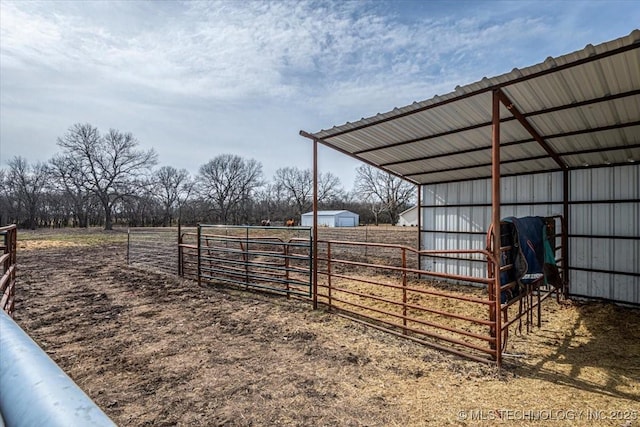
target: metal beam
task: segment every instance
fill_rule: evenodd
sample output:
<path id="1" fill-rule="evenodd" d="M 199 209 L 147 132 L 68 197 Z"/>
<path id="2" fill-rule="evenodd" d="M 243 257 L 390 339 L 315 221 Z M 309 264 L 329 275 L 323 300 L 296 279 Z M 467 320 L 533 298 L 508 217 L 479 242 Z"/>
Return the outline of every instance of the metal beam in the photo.
<path id="1" fill-rule="evenodd" d="M 545 136 L 546 140 L 588 134 L 632 127 L 640 125 L 640 121 L 633 121 L 631 122 L 604 126 L 595 128 L 551 134 Z M 439 158 L 455 156 L 491 150 L 491 146 L 487 146 L 477 147 L 464 150 L 454 151 L 440 154 L 385 163 L 379 165 L 384 168 L 395 165 L 431 160 Z M 636 148 L 639 144 L 628 144 L 624 146 L 609 147 L 579 151 L 563 152 L 556 152 L 560 157 L 578 154 L 584 154 L 597 152 L 612 151 L 628 148 Z M 534 138 L 527 138 L 527 139 L 512 141 L 501 144 L 502 147 L 506 147 L 536 142 Z M 405 175 L 407 176 L 416 175 L 416 173 Z"/>
<path id="2" fill-rule="evenodd" d="M 535 140 L 553 159 L 560 167 L 562 169 L 567 169 L 566 165 L 559 156 L 553 149 L 541 136 L 537 131 L 526 119 L 511 100 L 507 96 L 502 90 L 498 89 L 495 92 L 502 103 L 513 115 Z"/>
<path id="3" fill-rule="evenodd" d="M 500 98 L 498 90 L 494 90 L 492 94 L 492 173 L 492 205 L 493 247 L 494 266 L 493 277 L 494 281 L 493 286 L 494 295 L 492 295 L 494 302 L 493 309 L 494 311 L 492 320 L 495 322 L 495 340 L 496 362 L 498 366 L 501 366 L 502 358 L 502 337 L 501 314 L 501 286 L 500 275 L 501 243 L 501 231 L 500 227 L 501 213 L 500 208 L 501 204 L 500 159 Z"/>
<path id="4" fill-rule="evenodd" d="M 313 255 L 312 261 L 313 265 L 312 278 L 312 292 L 313 308 L 318 309 L 318 160 L 318 140 L 314 138 L 313 141 L 313 228 L 312 233 L 313 241 L 312 245 Z"/>
<path id="5" fill-rule="evenodd" d="M 380 165 L 362 158 L 358 157 L 351 153 L 341 148 L 337 147 L 323 139 L 317 138 L 313 135 L 303 130 L 299 130 L 299 134 L 304 137 L 322 144 L 343 154 L 362 162 L 378 169 L 382 170 L 391 175 L 416 185 L 419 183 L 404 176 L 399 174 L 395 172 L 389 170 L 385 168 Z"/>

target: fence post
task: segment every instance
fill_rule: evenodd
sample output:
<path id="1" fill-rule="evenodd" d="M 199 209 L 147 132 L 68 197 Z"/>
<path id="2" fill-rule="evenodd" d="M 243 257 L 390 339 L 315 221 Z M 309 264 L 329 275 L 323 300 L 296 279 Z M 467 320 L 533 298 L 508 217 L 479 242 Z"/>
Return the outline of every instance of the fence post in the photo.
<path id="1" fill-rule="evenodd" d="M 406 267 L 407 269 L 406 254 L 406 250 L 403 246 L 402 251 L 402 283 L 403 289 L 402 287 L 403 294 L 402 299 L 403 297 L 403 333 L 407 335 L 407 278 L 407 274 Z"/>
<path id="2" fill-rule="evenodd" d="M 249 249 L 249 229 L 248 225 L 245 229 L 245 253 L 244 257 L 245 267 L 245 290 L 248 290 L 249 288 L 250 281 L 249 276 L 250 273 L 249 268 L 249 258 L 250 254 Z"/>
<path id="3" fill-rule="evenodd" d="M 177 272 L 179 277 L 183 277 L 183 270 L 182 265 L 183 263 L 182 256 L 183 258 L 182 247 L 181 222 L 179 217 L 178 219 L 178 240 L 177 238 L 178 246 L 178 264 L 177 268 L 178 272 Z"/>
<path id="4" fill-rule="evenodd" d="M 201 224 L 198 224 L 197 227 L 197 281 L 199 286 L 201 286 L 201 250 Z"/>
<path id="5" fill-rule="evenodd" d="M 126 255 L 127 265 L 130 265 L 130 228 L 128 228 L 127 231 L 127 251 Z"/>
<path id="6" fill-rule="evenodd" d="M 327 274 L 328 296 L 328 302 L 329 310 L 333 309 L 332 308 L 332 282 L 331 275 L 332 271 L 331 266 L 331 243 L 329 240 L 327 243 Z"/>
<path id="7" fill-rule="evenodd" d="M 284 265 L 287 297 L 289 300 L 291 295 L 290 288 L 290 283 L 289 281 L 290 277 L 289 270 L 290 266 L 289 261 L 289 245 L 291 241 L 290 239 L 288 243 L 283 242 L 283 247 Z"/>

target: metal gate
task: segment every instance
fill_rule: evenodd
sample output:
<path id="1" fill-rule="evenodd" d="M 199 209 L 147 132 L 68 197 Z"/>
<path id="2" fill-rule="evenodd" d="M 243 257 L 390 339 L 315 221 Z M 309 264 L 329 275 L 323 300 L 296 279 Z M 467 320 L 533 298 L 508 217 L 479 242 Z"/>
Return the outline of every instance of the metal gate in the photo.
<path id="1" fill-rule="evenodd" d="M 199 225 L 195 229 L 181 230 L 179 234 L 179 271 L 181 276 L 194 279 L 199 283 L 228 284 L 249 288 L 259 289 L 289 295 L 312 297 L 312 262 L 311 227 L 265 227 L 218 225 Z"/>

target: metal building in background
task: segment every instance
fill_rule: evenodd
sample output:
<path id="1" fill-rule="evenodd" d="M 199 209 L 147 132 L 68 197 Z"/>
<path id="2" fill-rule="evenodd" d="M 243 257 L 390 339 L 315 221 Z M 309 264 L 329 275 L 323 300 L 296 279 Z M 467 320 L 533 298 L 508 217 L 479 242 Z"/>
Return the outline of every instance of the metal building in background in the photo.
<path id="1" fill-rule="evenodd" d="M 357 227 L 359 224 L 359 215 L 347 210 L 329 210 L 325 211 L 317 211 L 318 219 L 318 226 L 325 227 Z M 306 227 L 313 226 L 313 212 L 309 212 L 301 215 L 301 226 Z"/>

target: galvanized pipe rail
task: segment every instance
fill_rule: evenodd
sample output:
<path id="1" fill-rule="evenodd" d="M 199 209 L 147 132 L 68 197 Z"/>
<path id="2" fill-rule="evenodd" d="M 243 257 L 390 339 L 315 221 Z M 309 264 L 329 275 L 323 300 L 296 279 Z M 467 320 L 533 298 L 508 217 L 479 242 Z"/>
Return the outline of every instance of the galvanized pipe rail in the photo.
<path id="1" fill-rule="evenodd" d="M 14 427 L 31 426 L 76 427 L 94 426 L 99 427 L 116 426 L 107 416 L 45 353 L 5 312 L 0 311 L 0 352 L 2 359 L 0 366 L 0 413 L 7 426 Z"/>

